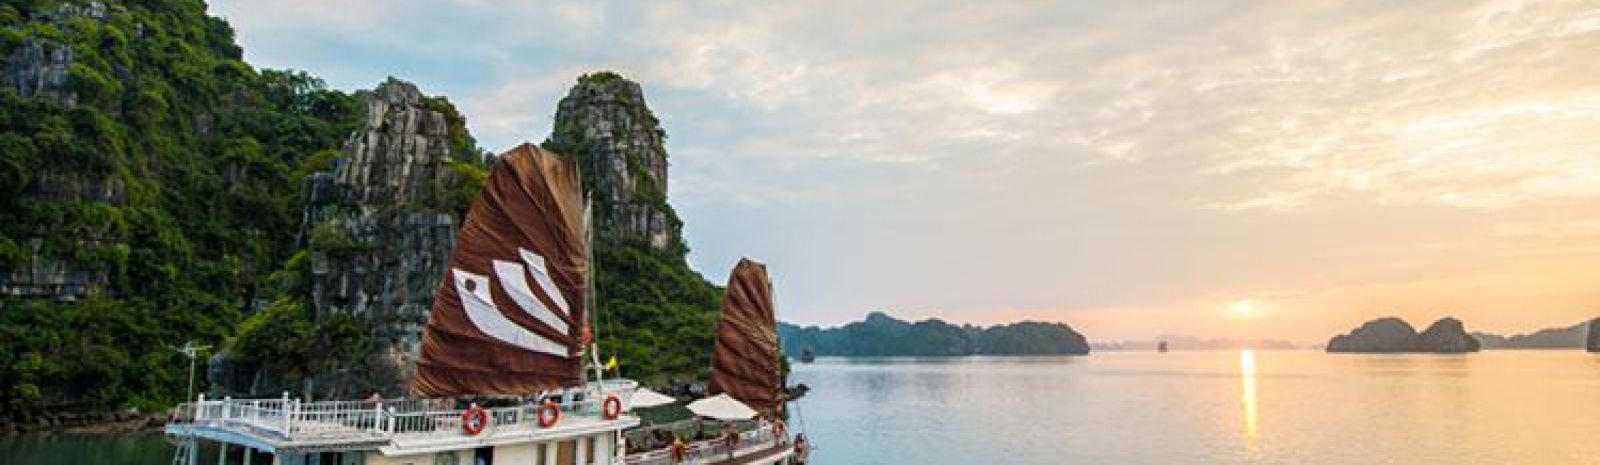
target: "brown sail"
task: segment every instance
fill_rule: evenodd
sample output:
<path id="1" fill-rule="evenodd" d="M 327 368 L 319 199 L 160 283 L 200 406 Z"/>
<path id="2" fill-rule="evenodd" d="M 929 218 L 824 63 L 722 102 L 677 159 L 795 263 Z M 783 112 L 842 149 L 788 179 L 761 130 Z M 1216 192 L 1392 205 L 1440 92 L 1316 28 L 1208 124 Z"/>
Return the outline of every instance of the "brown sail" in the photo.
<path id="1" fill-rule="evenodd" d="M 713 395 L 724 392 L 768 417 L 776 417 L 782 405 L 783 382 L 779 372 L 779 346 L 776 331 L 776 319 L 770 284 L 765 265 L 742 258 L 730 275 L 721 310 L 713 357 L 709 393 Z"/>
<path id="2" fill-rule="evenodd" d="M 425 332 L 411 391 L 421 397 L 436 397 L 487 394 L 519 395 L 581 383 L 582 362 L 578 356 L 582 342 L 587 262 L 584 202 L 577 165 L 571 160 L 525 143 L 500 156 L 460 228 L 446 274 L 438 288 Z"/>

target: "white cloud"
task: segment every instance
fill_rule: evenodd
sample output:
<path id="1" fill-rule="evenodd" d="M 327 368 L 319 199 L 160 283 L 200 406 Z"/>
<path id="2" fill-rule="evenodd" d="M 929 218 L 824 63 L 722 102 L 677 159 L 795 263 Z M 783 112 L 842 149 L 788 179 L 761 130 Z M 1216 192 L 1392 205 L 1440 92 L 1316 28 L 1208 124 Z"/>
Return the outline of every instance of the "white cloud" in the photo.
<path id="1" fill-rule="evenodd" d="M 1600 8 L 1577 1 L 1463 3 L 1455 0 L 1412 2 L 1094 2 L 981 4 L 969 2 L 648 3 L 568 2 L 532 4 L 457 0 L 452 3 L 351 1 L 290 4 L 226 1 L 216 7 L 234 21 L 252 58 L 302 67 L 349 86 L 366 87 L 388 73 L 416 80 L 429 92 L 446 93 L 462 107 L 482 144 L 491 149 L 545 137 L 556 102 L 580 72 L 613 68 L 641 82 L 670 135 L 674 201 L 687 217 L 696 262 L 712 269 L 745 252 L 770 257 L 792 280 L 781 297 L 812 321 L 841 319 L 877 304 L 978 311 L 996 308 L 1151 308 L 1210 299 L 1215 286 L 1271 293 L 1274 286 L 1315 287 L 1314 277 L 1355 287 L 1400 280 L 1378 264 L 1398 254 L 1420 264 L 1404 272 L 1423 274 L 1461 265 L 1425 244 L 1469 244 L 1451 251 L 1469 258 L 1498 257 L 1507 233 L 1529 241 L 1590 241 L 1592 236 L 1520 234 L 1600 199 L 1600 87 L 1591 55 L 1600 38 Z M 1349 253 L 1320 259 L 1315 270 L 1297 257 L 1334 248 Z M 937 265 L 954 250 L 967 262 L 960 271 Z"/>

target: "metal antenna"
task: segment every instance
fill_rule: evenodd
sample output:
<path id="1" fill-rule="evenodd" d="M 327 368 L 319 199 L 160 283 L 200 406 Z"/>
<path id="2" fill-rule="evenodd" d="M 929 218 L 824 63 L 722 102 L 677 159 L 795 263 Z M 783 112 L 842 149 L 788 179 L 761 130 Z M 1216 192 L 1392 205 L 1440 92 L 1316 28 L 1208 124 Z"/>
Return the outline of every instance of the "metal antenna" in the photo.
<path id="1" fill-rule="evenodd" d="M 193 388 L 195 372 L 196 360 L 200 353 L 212 349 L 207 345 L 197 345 L 192 341 L 187 341 L 183 347 L 174 348 L 175 351 L 185 356 L 189 359 L 189 372 L 188 383 L 185 400 L 193 399 Z"/>

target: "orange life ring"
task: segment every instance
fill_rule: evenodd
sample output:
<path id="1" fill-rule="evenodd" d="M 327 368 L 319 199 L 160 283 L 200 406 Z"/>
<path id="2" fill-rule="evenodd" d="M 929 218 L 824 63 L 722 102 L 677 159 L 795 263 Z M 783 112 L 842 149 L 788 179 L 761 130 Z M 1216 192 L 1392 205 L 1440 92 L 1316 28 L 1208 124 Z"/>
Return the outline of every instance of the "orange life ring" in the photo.
<path id="1" fill-rule="evenodd" d="M 623 410 L 622 403 L 618 397 L 614 395 L 608 395 L 603 402 L 602 406 L 604 418 L 608 420 L 613 420 L 619 417 Z"/>
<path id="2" fill-rule="evenodd" d="M 539 408 L 537 412 L 537 417 L 538 425 L 542 428 L 547 428 L 553 426 L 559 420 L 560 416 L 559 406 L 555 402 L 545 401 Z"/>
<path id="3" fill-rule="evenodd" d="M 490 420 L 486 410 L 473 403 L 463 414 L 462 419 L 462 427 L 464 432 L 468 435 L 478 435 L 488 425 Z"/>

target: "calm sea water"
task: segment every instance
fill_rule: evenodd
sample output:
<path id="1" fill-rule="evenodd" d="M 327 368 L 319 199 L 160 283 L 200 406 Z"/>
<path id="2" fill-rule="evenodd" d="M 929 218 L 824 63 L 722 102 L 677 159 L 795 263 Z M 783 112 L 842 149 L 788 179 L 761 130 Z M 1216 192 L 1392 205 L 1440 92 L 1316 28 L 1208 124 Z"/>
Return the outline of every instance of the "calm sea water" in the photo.
<path id="1" fill-rule="evenodd" d="M 1216 352 L 1132 353 L 1104 352 L 1078 358 L 822 359 L 813 364 L 795 364 L 797 379 L 815 388 L 800 404 L 798 419 L 818 445 L 818 464 L 1600 464 L 1600 356 L 1574 351 L 1489 352 L 1469 355 L 1330 355 L 1315 351 Z"/>
<path id="2" fill-rule="evenodd" d="M 1097 353 L 1089 357 L 820 359 L 814 364 L 795 364 L 795 378 L 815 388 L 798 406 L 796 422 L 818 445 L 813 464 L 877 464 L 1600 464 L 1600 356 L 1574 351 L 1489 352 L 1462 356 L 1412 355 L 1386 356 L 1330 355 L 1312 351 Z M 171 450 L 159 435 L 29 437 L 0 439 L 0 464 L 92 464 L 147 465 L 169 463 Z"/>

